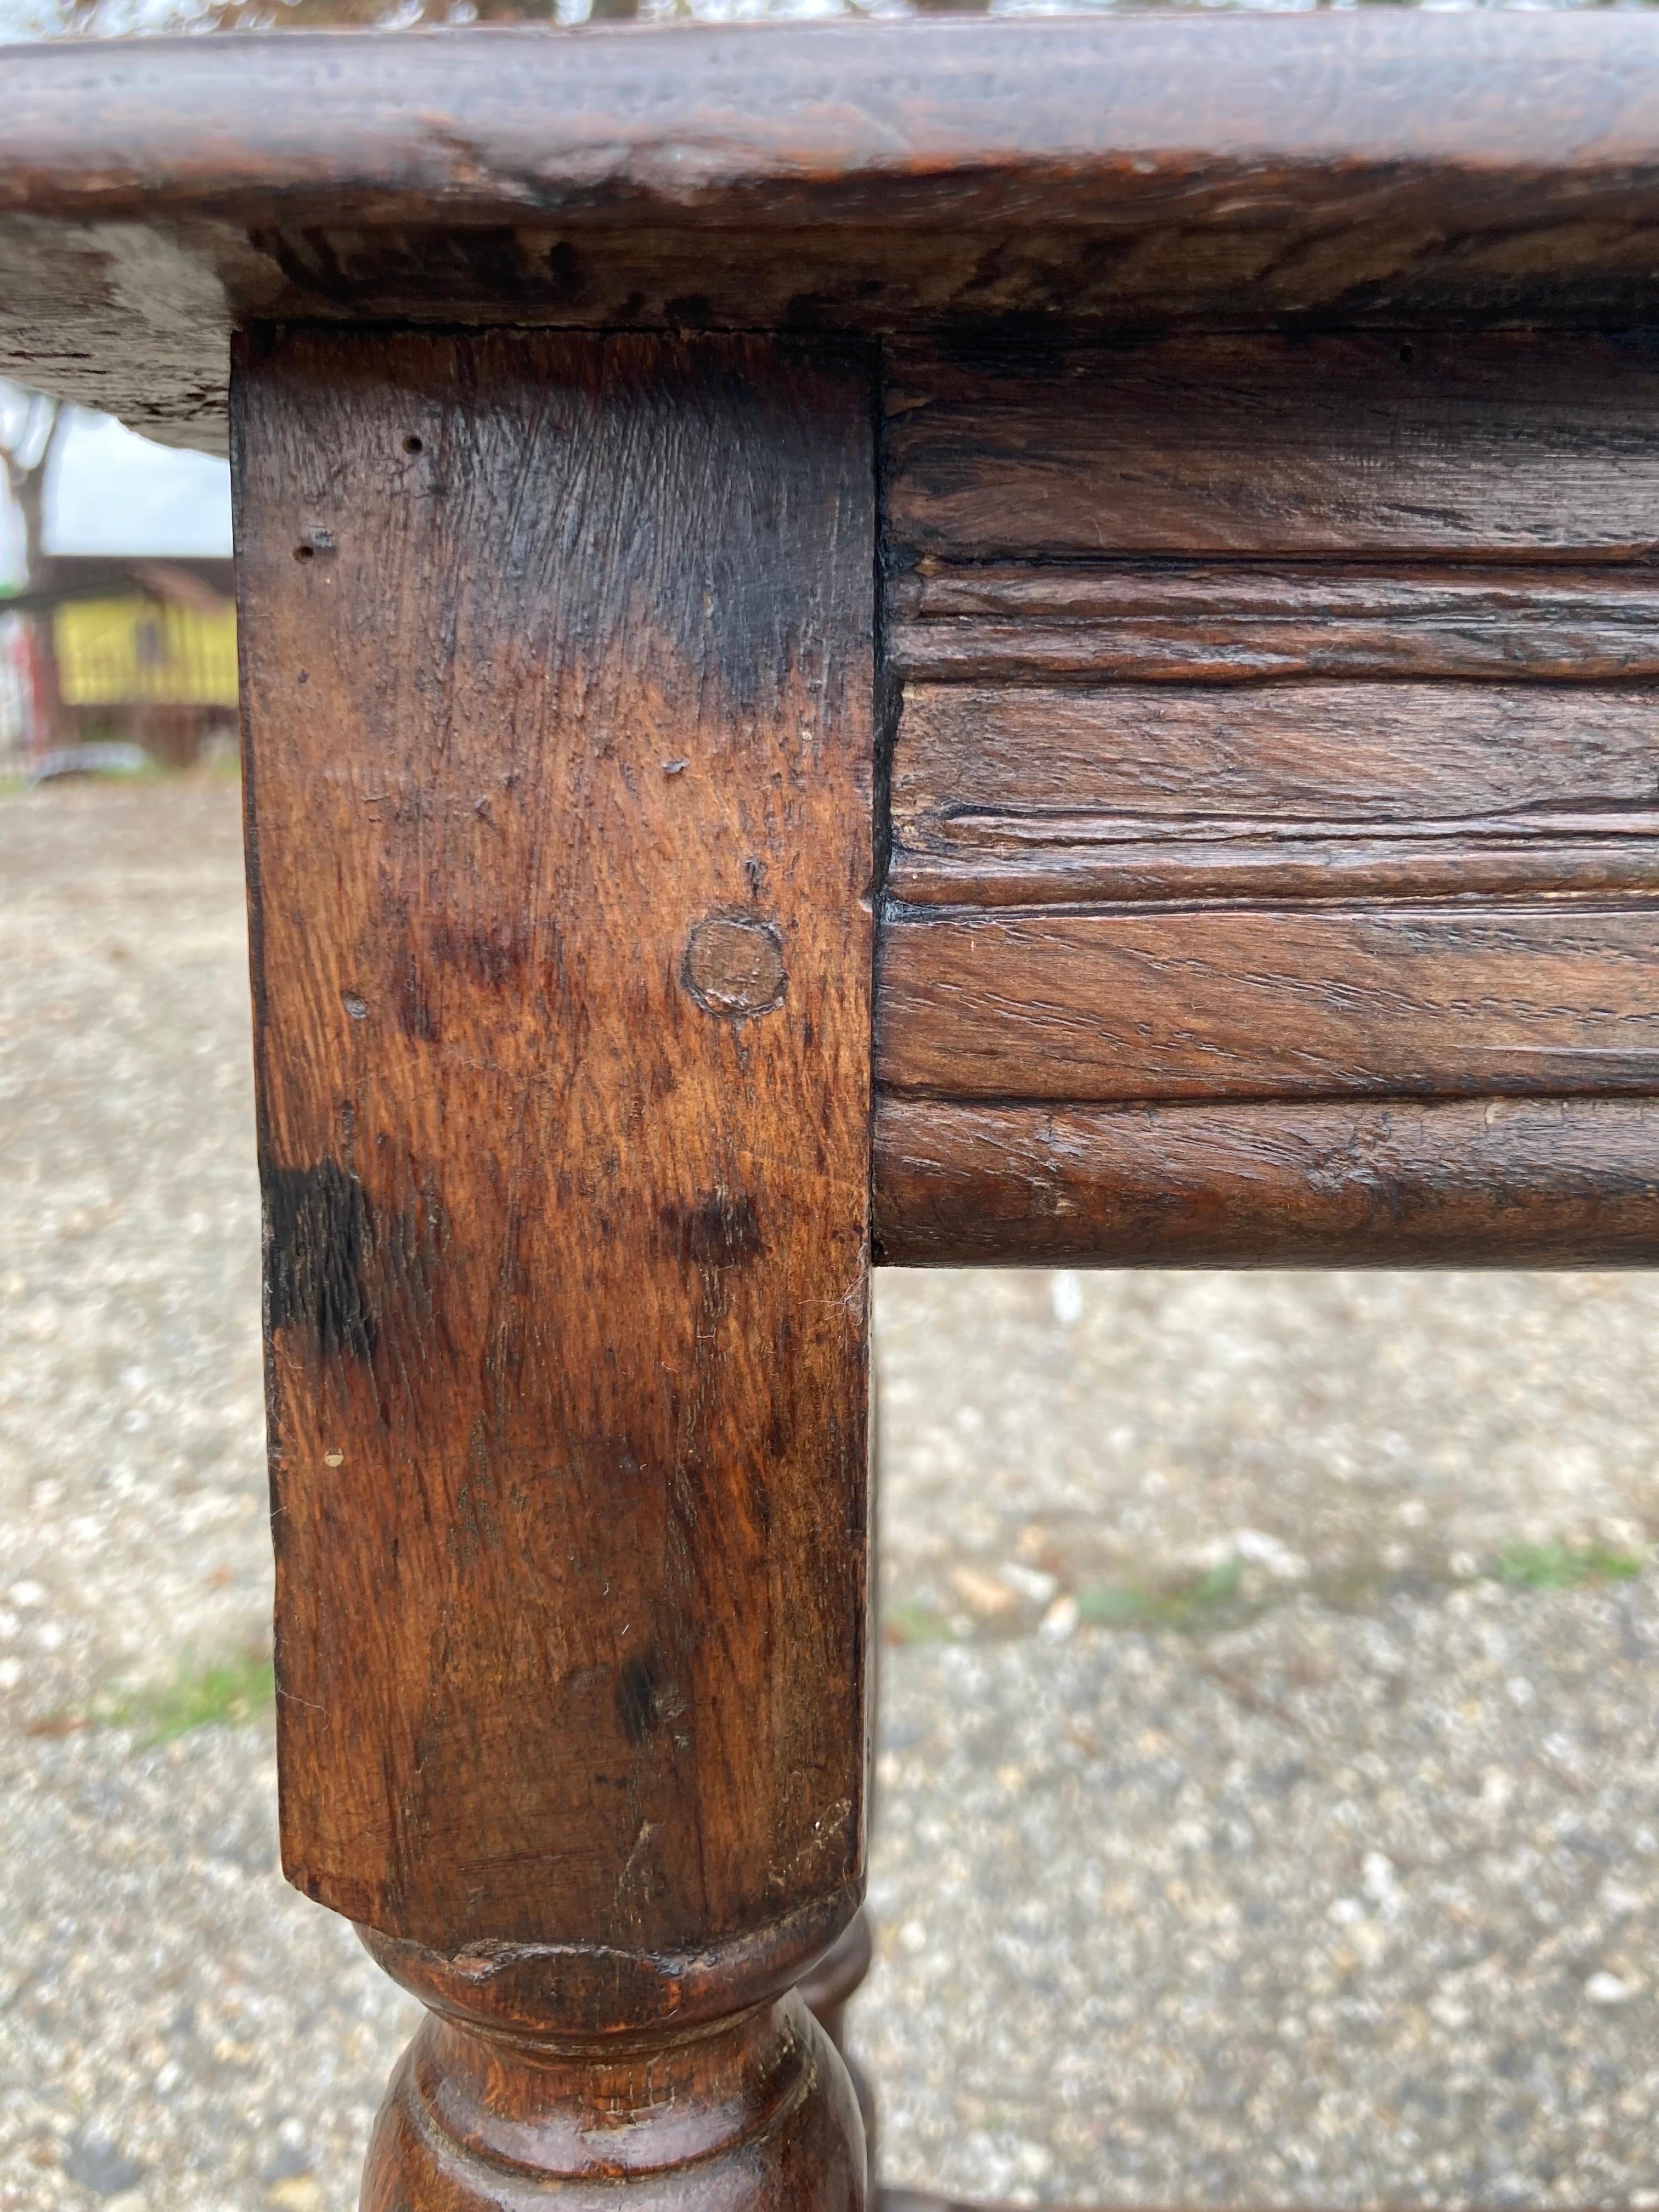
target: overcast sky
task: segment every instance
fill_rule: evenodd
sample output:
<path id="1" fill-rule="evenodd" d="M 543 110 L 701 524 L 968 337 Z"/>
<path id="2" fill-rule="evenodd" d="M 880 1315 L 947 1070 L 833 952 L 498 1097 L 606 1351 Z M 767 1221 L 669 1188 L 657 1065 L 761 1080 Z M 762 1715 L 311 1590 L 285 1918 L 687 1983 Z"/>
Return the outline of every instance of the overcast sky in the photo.
<path id="1" fill-rule="evenodd" d="M 233 550 L 228 464 L 208 456 L 164 447 L 137 436 L 110 417 L 78 410 L 56 450 L 47 480 L 46 550 L 56 554 L 185 555 L 228 556 Z M 21 535 L 15 514 L 6 511 L 0 536 L 0 574 L 15 581 L 21 571 Z"/>

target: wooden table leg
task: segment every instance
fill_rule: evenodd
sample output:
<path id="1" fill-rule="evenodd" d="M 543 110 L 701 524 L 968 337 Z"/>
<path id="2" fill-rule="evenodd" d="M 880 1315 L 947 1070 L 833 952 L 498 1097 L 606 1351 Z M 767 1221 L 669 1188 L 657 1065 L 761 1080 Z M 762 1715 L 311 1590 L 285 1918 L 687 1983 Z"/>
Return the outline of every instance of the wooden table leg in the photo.
<path id="1" fill-rule="evenodd" d="M 234 403 L 266 1285 L 284 1867 L 303 1891 L 359 1923 L 376 1958 L 432 2008 L 381 2113 L 363 2191 L 370 2212 L 566 2205 L 853 2209 L 865 2201 L 864 2139 L 845 2069 L 793 1986 L 854 1918 L 864 1861 L 873 487 L 868 366 L 860 355 L 769 340 L 264 330 L 241 342 Z"/>

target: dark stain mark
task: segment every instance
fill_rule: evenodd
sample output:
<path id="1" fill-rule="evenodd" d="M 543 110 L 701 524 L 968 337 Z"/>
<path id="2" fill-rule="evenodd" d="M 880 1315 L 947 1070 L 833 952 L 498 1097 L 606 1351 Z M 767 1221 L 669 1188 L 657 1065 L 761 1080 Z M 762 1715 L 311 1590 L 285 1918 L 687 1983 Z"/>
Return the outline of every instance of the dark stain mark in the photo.
<path id="1" fill-rule="evenodd" d="M 839 304 L 834 289 L 794 294 L 785 302 L 781 319 L 782 327 L 793 332 L 818 332 L 833 327 L 837 317 Z"/>
<path id="2" fill-rule="evenodd" d="M 422 1334 L 434 1325 L 437 1288 L 442 1275 L 450 1235 L 447 1217 L 434 1182 L 428 1180 L 410 1207 L 383 1214 L 375 1224 L 376 1274 L 381 1285 L 380 1311 L 393 1310 L 411 1318 Z"/>
<path id="3" fill-rule="evenodd" d="M 665 1231 L 672 1248 L 684 1265 L 719 1269 L 740 1266 L 759 1256 L 764 1249 L 753 1199 L 718 1190 L 702 1194 L 690 1205 L 670 1204 L 660 1209 L 659 1218 Z"/>
<path id="4" fill-rule="evenodd" d="M 648 1651 L 628 1661 L 619 1671 L 617 1681 L 617 1705 L 622 1724 L 630 1743 L 638 1745 L 659 1724 L 661 1686 L 653 1654 Z"/>
<path id="5" fill-rule="evenodd" d="M 655 572 L 646 617 L 665 659 L 698 686 L 714 683 L 737 718 L 769 716 L 784 701 L 817 696 L 833 718 L 843 678 L 838 662 L 825 658 L 822 523 L 825 483 L 841 483 L 848 462 L 844 412 L 828 400 L 845 376 L 868 376 L 868 349 L 824 344 L 802 349 L 691 337 L 664 349 L 606 349 L 602 368 L 601 412 L 589 413 L 604 441 L 594 447 L 596 467 L 616 466 L 617 498 L 609 528 L 617 544 L 658 544 L 665 498 L 702 511 L 684 549 Z M 619 456 L 644 437 L 652 459 L 637 470 L 605 461 L 606 446 Z M 672 303 L 687 316 L 703 304 L 688 296 Z"/>
<path id="6" fill-rule="evenodd" d="M 416 226 L 392 234 L 343 228 L 258 231 L 258 249 L 271 257 L 297 290 L 308 298 L 343 303 L 360 299 L 364 292 L 393 291 L 439 300 L 480 296 L 525 301 L 545 300 L 550 274 L 568 297 L 568 284 L 557 264 L 558 247 L 544 255 L 538 241 L 526 241 L 512 227 L 500 225 L 459 230 Z"/>
<path id="7" fill-rule="evenodd" d="M 544 257 L 544 264 L 552 281 L 554 296 L 568 304 L 573 303 L 581 296 L 586 283 L 581 260 L 574 246 L 567 240 L 560 240 L 547 250 Z"/>
<path id="8" fill-rule="evenodd" d="M 395 1000 L 399 1026 L 404 1035 L 422 1042 L 435 1043 L 440 1035 L 437 1012 L 420 964 L 411 947 L 399 962 L 395 980 Z"/>
<path id="9" fill-rule="evenodd" d="M 682 964 L 682 982 L 706 1012 L 739 1019 L 768 1012 L 782 1002 L 787 986 L 781 932 L 771 923 L 714 916 L 697 924 L 690 935 Z"/>
<path id="10" fill-rule="evenodd" d="M 323 1353 L 368 1360 L 375 1351 L 378 1328 L 362 1274 L 372 1241 L 372 1217 L 360 1182 L 328 1158 L 310 1169 L 285 1169 L 261 1164 L 267 1243 L 267 1294 L 271 1329 L 301 1328 L 313 1335 Z"/>
<path id="11" fill-rule="evenodd" d="M 482 921 L 470 925 L 441 922 L 433 933 L 432 948 L 434 957 L 446 966 L 459 969 L 486 988 L 501 990 L 516 981 L 524 969 L 529 951 L 526 925 L 516 919 Z"/>
<path id="12" fill-rule="evenodd" d="M 449 1532 L 448 1547 L 452 1557 L 465 1565 L 471 1565 L 482 1553 L 501 1554 L 505 1541 L 495 1493 L 487 1470 L 460 1484 L 456 1495 L 453 1522 Z"/>

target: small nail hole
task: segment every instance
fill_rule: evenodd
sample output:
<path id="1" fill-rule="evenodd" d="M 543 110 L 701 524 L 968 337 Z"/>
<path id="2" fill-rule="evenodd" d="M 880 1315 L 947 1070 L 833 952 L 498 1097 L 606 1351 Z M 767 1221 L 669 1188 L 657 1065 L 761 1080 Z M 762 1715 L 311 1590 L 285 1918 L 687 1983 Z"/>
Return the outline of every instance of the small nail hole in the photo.
<path id="1" fill-rule="evenodd" d="M 295 547 L 294 556 L 298 562 L 311 562 L 315 556 L 315 548 L 308 544 L 302 544 Z"/>
<path id="2" fill-rule="evenodd" d="M 416 455 L 423 452 L 423 441 L 418 435 L 411 434 L 403 440 L 403 449 L 406 454 Z"/>
<path id="3" fill-rule="evenodd" d="M 1408 365 L 1415 359 L 1415 347 L 1409 343 L 1401 345 L 1399 350 L 1399 358 L 1401 363 Z"/>

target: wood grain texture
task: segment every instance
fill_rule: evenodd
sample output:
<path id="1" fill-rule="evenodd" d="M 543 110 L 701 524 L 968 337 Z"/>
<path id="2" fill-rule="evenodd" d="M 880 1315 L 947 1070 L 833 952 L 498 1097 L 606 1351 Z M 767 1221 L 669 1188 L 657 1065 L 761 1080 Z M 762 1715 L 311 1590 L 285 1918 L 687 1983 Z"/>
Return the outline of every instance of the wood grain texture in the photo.
<path id="1" fill-rule="evenodd" d="M 1209 326 L 1531 323 L 1638 325 L 1659 316 L 1659 24 L 1633 12 L 1419 15 L 656 27 L 560 35 L 538 27 L 65 43 L 5 50 L 8 128 L 0 144 L 0 368 L 188 444 L 223 440 L 228 331 L 249 317 L 1020 334 Z"/>
<path id="2" fill-rule="evenodd" d="M 989 558 L 1130 555 L 1291 556 L 1371 555 L 1629 558 L 1659 544 L 1659 447 L 1651 433 L 1659 393 L 1659 345 L 1585 335 L 1518 333 L 1468 337 L 1390 335 L 1205 336 L 1079 350 L 897 353 L 887 382 L 887 525 L 896 561 L 928 554 Z"/>
<path id="3" fill-rule="evenodd" d="M 252 896 L 266 1258 L 284 1863 L 307 1893 L 379 1930 L 388 1963 L 425 1995 L 458 1985 L 441 1957 L 465 1956 L 465 2003 L 481 2016 L 592 2028 L 721 2010 L 789 1980 L 851 1917 L 862 1879 L 872 491 L 869 384 L 858 359 L 769 342 L 293 332 L 257 334 L 242 357 L 237 416 Z"/>
<path id="4" fill-rule="evenodd" d="M 896 1091 L 946 1097 L 1076 1101 L 1340 1097 L 1346 1095 L 1640 1092 L 1659 1087 L 1659 915 L 1650 904 L 1537 901 L 1492 906 L 1213 908 L 896 914 L 886 921 L 880 948 L 876 1062 L 879 1081 Z"/>
<path id="5" fill-rule="evenodd" d="M 1380 826 L 1559 811 L 1643 811 L 1659 798 L 1659 755 L 1654 741 L 1654 690 L 1520 686 L 1303 684 L 1226 691 L 1175 687 L 913 687 L 907 694 L 894 766 L 895 826 L 918 841 L 958 811 L 1097 813 L 1172 823 L 1193 817 L 1270 816 L 1285 823 L 1340 816 Z"/>
<path id="6" fill-rule="evenodd" d="M 883 1097 L 876 1117 L 875 1218 L 879 1256 L 896 1265 L 1554 1267 L 1652 1266 L 1659 1262 L 1659 1104 L 1649 1099 L 1545 1098 L 1090 1108 L 955 1104 Z"/>
<path id="7" fill-rule="evenodd" d="M 1227 690 L 1121 683 L 1079 689 L 1039 682 L 1001 686 L 913 684 L 905 689 L 892 766 L 890 894 L 915 904 L 1006 905 L 1046 901 L 1494 894 L 1528 890 L 1650 889 L 1659 873 L 1659 779 L 1653 737 L 1655 691 L 1647 686 L 1306 682 Z"/>
<path id="8" fill-rule="evenodd" d="M 894 674 L 903 682 L 1038 684 L 1056 680 L 1240 684 L 1291 679 L 1606 682 L 1659 678 L 1659 579 L 1648 567 L 1568 568 L 1158 563 L 951 565 L 930 558 L 889 590 L 889 637 Z"/>
<path id="9" fill-rule="evenodd" d="M 1162 836 L 1134 834 L 1139 825 L 1085 816 L 1036 820 L 995 816 L 956 817 L 951 853 L 896 853 L 888 879 L 894 896 L 914 907 L 992 908 L 1103 902 L 1158 902 L 1435 898 L 1507 900 L 1519 895 L 1659 893 L 1659 813 L 1632 815 L 1619 835 L 1593 817 L 1552 816 L 1522 828 L 1480 817 L 1439 833 L 1379 835 L 1352 822 L 1310 820 L 1297 835 L 1269 822 L 1194 822 L 1167 825 Z"/>
<path id="10" fill-rule="evenodd" d="M 1644 1260 L 1652 1254 L 1659 1049 L 1659 783 L 1655 771 L 1654 355 L 1604 338 L 1408 333 L 1186 337 L 1096 348 L 894 347 L 886 395 L 886 617 L 896 687 L 887 898 L 878 965 L 878 1236 L 890 1261 L 1207 1264 Z"/>

